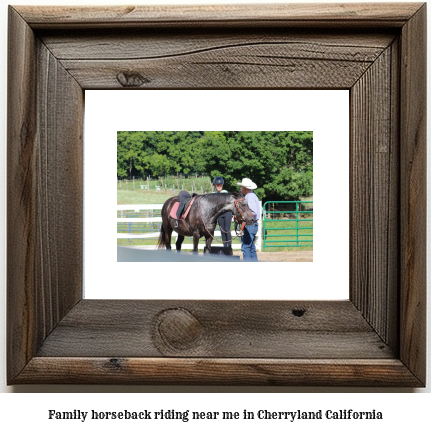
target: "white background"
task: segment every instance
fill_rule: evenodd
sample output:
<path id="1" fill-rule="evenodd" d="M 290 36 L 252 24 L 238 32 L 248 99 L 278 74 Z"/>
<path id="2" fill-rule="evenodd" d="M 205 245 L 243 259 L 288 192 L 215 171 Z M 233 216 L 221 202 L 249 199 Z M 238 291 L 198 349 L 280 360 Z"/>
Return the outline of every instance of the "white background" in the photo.
<path id="1" fill-rule="evenodd" d="M 126 299 L 268 299 L 313 300 L 347 299 L 349 294 L 349 95 L 348 90 L 328 91 L 231 90 L 227 91 L 197 90 L 181 91 L 102 91 L 85 91 L 85 206 L 85 298 Z M 116 236 L 116 184 L 117 130 L 236 130 L 245 131 L 312 130 L 314 135 L 313 160 L 314 199 L 313 262 L 281 263 L 222 263 L 117 263 Z M 175 275 L 192 273 L 195 282 L 179 286 L 174 281 Z M 104 188 L 94 186 L 101 183 L 95 172 L 100 173 L 100 166 L 105 174 Z M 168 264 L 170 277 L 160 277 L 165 274 Z"/>
<path id="2" fill-rule="evenodd" d="M 431 373 L 428 367 L 428 387 L 424 389 L 324 388 L 225 387 L 204 387 L 110 386 L 42 385 L 6 387 L 5 379 L 5 261 L 3 257 L 0 268 L 1 286 L 0 306 L 2 313 L 0 328 L 0 363 L 1 367 L 0 398 L 0 424 L 3 430 L 26 428 L 33 430 L 76 431 L 82 428 L 94 431 L 94 423 L 79 423 L 74 421 L 49 423 L 47 416 L 47 409 L 67 410 L 116 409 L 166 409 L 188 407 L 205 410 L 224 409 L 236 410 L 271 407 L 275 410 L 312 409 L 316 407 L 324 409 L 375 408 L 385 412 L 385 420 L 381 422 L 365 422 L 297 423 L 255 423 L 205 424 L 205 429 L 216 430 L 238 430 L 238 425 L 253 430 L 271 427 L 271 430 L 288 430 L 315 431 L 317 427 L 329 427 L 335 431 L 348 429 L 354 432 L 367 430 L 374 431 L 390 430 L 395 431 L 411 429 L 427 430 L 430 424 L 429 409 L 431 405 Z M 4 1 L 1 5 L 1 73 L 0 100 L 5 101 L 0 106 L 0 127 L 2 131 L 1 147 L 5 148 L 6 103 L 6 68 L 7 5 Z M 59 0 L 51 1 L 15 0 L 13 4 L 51 4 L 60 5 L 117 4 L 121 2 L 107 0 L 95 1 Z M 129 430 L 145 430 L 147 426 L 141 423 L 128 425 L 114 422 L 105 422 L 100 425 L 106 431 L 125 427 Z M 190 430 L 202 430 L 202 424 L 175 423 L 175 427 Z M 0 212 L 4 222 L 5 206 L 5 189 L 0 191 Z M 135 4 L 173 3 L 173 1 L 153 0 L 149 2 L 134 0 Z M 2 252 L 5 257 L 5 228 L 3 223 L 0 230 L 0 238 L 4 246 Z M 431 327 L 428 322 L 428 365 L 431 359 L 430 346 Z M 221 3 L 216 0 L 183 1 L 183 3 Z M 0 155 L 0 165 L 6 168 L 4 150 Z M 232 3 L 251 3 L 256 1 L 250 0 L 244 1 L 232 0 Z M 113 394 L 91 394 L 92 392 L 123 393 L 119 395 Z M 431 310 L 429 295 L 427 311 Z M 152 430 L 157 430 L 157 425 L 152 424 Z M 38 395 L 26 394 L 37 391 Z M 172 427 L 173 423 L 167 423 L 168 427 Z M 409 393 L 423 393 L 415 395 Z"/>

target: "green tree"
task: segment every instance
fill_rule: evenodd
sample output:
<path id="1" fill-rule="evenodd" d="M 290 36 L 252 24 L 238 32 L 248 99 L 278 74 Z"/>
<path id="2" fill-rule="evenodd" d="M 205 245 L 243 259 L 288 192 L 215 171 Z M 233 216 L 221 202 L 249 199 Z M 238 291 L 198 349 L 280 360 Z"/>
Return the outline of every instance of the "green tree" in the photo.
<path id="1" fill-rule="evenodd" d="M 142 155 L 142 132 L 132 131 L 124 131 L 120 132 L 117 132 L 117 176 L 122 177 L 131 176 L 135 173 L 141 171 L 142 167 L 141 165 Z"/>
<path id="2" fill-rule="evenodd" d="M 260 199 L 271 200 L 297 200 L 300 196 L 312 195 L 313 139 L 312 132 L 240 132 L 231 131 L 229 132 L 207 132 L 202 140 L 203 150 L 206 155 L 206 171 L 212 176 L 221 175 L 225 180 L 228 189 L 233 190 L 237 188 L 236 183 L 245 177 L 251 178 L 258 186 L 256 193 Z"/>
<path id="3" fill-rule="evenodd" d="M 297 200 L 301 197 L 312 195 L 313 187 L 313 133 L 308 131 L 206 131 L 126 131 L 117 133 L 117 173 L 119 177 L 148 174 L 154 176 L 182 173 L 206 173 L 212 177 L 221 176 L 225 179 L 225 188 L 232 191 L 238 190 L 237 182 L 246 177 L 251 178 L 258 186 L 256 193 L 260 199 L 271 200 Z"/>
<path id="4" fill-rule="evenodd" d="M 125 131 L 117 133 L 117 176 L 121 177 L 134 175 L 144 175 L 144 173 L 155 176 L 179 173 L 202 172 L 205 168 L 204 158 L 202 154 L 199 140 L 202 136 L 204 132 L 144 131 Z"/>
<path id="5" fill-rule="evenodd" d="M 159 152 L 163 152 L 169 158 L 171 166 L 170 167 L 170 172 L 175 173 L 180 172 L 186 174 L 200 170 L 199 163 L 200 154 L 198 146 L 198 139 L 192 132 L 180 131 L 178 132 L 168 132 L 165 136 L 165 140 L 162 145 L 159 145 Z"/>

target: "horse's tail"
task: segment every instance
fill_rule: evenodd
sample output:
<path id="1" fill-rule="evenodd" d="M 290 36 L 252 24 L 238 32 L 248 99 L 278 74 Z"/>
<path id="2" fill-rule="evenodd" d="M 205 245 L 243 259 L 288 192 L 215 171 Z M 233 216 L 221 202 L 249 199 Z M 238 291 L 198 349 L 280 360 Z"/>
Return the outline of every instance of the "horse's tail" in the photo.
<path id="1" fill-rule="evenodd" d="M 157 244 L 157 249 L 162 249 L 166 247 L 166 243 L 165 232 L 164 227 L 162 222 L 161 227 L 161 229 Z"/>

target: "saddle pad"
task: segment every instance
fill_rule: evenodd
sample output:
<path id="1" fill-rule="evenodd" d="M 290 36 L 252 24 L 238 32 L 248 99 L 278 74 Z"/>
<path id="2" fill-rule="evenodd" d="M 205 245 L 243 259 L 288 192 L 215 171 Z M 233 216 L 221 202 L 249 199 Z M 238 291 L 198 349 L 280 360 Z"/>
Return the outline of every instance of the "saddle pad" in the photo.
<path id="1" fill-rule="evenodd" d="M 185 203 L 185 209 L 186 209 L 183 213 L 180 219 L 185 219 L 187 216 L 194 201 L 196 197 L 192 197 L 194 198 L 189 198 Z M 173 219 L 178 219 L 177 216 L 176 216 L 179 205 L 179 201 L 177 202 L 175 202 L 171 210 L 170 215 Z"/>
<path id="2" fill-rule="evenodd" d="M 172 217 L 174 219 L 178 219 L 176 215 L 179 205 L 179 202 L 177 200 L 177 203 L 176 201 L 171 209 L 170 213 L 170 217 Z"/>

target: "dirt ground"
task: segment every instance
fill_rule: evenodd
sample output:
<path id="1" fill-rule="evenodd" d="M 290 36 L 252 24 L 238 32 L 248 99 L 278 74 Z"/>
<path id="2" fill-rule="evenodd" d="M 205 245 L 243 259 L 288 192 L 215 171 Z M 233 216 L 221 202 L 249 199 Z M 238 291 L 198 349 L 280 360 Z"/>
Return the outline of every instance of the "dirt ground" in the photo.
<path id="1" fill-rule="evenodd" d="M 257 252 L 259 262 L 313 262 L 313 251 L 290 251 L 288 252 Z M 234 250 L 233 254 L 242 258 L 242 252 L 239 250 Z"/>

